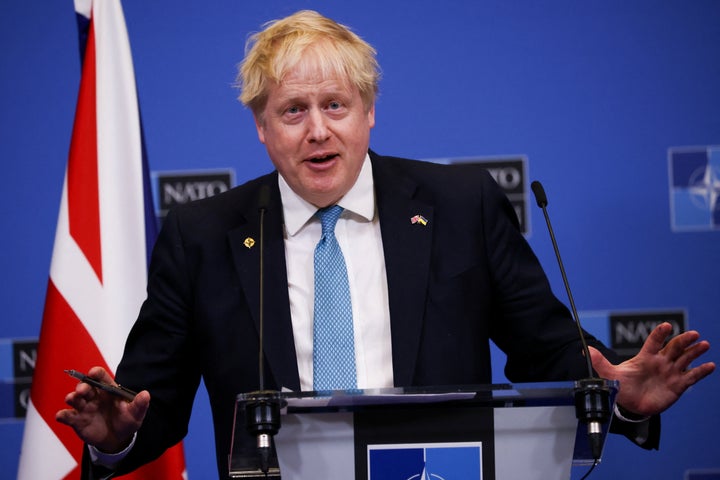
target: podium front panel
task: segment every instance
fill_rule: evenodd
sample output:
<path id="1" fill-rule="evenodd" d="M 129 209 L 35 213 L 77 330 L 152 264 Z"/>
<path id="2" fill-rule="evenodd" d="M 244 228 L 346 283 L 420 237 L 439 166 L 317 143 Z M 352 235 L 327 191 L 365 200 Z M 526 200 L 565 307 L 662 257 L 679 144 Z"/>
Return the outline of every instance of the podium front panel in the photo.
<path id="1" fill-rule="evenodd" d="M 466 480 L 486 480 L 516 478 L 570 478 L 577 421 L 572 407 L 527 407 L 522 409 L 486 408 L 463 411 L 432 412 L 425 421 L 411 415 L 398 415 L 394 421 L 381 425 L 392 412 L 375 411 L 368 417 L 365 413 L 289 414 L 283 418 L 283 427 L 275 439 L 282 478 L 296 480 L 331 478 L 379 480 L 418 478 L 462 478 Z M 386 462 L 373 471 L 371 454 L 375 454 L 375 461 Z"/>
<path id="2" fill-rule="evenodd" d="M 333 479 L 388 480 L 418 478 L 454 478 L 491 480 L 508 478 L 569 479 L 572 465 L 587 465 L 587 438 L 584 425 L 578 425 L 574 402 L 575 382 L 501 385 L 420 389 L 391 389 L 356 391 L 276 393 L 283 405 L 282 426 L 273 439 L 279 468 L 270 476 L 287 480 Z M 256 478 L 245 475 L 251 473 L 243 464 L 249 457 L 236 449 L 235 435 L 247 438 L 242 413 L 251 395 L 239 395 L 232 451 L 229 457 L 231 478 Z M 605 386 L 611 397 L 611 409 L 618 383 L 606 381 Z"/>

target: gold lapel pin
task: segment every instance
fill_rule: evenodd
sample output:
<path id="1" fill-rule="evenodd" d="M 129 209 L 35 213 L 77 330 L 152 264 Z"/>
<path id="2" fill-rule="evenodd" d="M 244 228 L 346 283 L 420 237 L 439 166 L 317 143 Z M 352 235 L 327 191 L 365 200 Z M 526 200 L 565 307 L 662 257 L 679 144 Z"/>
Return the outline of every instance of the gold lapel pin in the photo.
<path id="1" fill-rule="evenodd" d="M 428 220 L 424 217 L 423 216 L 418 214 L 419 215 L 412 216 L 410 220 L 412 224 L 419 224 L 423 226 L 427 226 Z"/>
<path id="2" fill-rule="evenodd" d="M 251 237 L 247 237 L 244 241 L 243 243 L 246 248 L 251 249 L 255 244 L 255 240 Z"/>

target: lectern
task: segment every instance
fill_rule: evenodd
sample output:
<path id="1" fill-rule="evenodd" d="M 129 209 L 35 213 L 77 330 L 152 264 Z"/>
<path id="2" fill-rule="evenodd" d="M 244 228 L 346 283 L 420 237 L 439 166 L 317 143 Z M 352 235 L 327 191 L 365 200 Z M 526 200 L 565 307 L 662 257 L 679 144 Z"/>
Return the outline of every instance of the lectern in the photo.
<path id="1" fill-rule="evenodd" d="M 267 477 L 288 480 L 341 479 L 372 480 L 443 479 L 452 478 L 492 480 L 497 479 L 569 479 L 572 465 L 591 465 L 593 460 L 587 440 L 585 426 L 578 423 L 575 410 L 575 382 L 485 385 L 466 387 L 405 388 L 322 392 L 276 393 L 282 409 L 281 427 L 275 438 Z M 247 434 L 244 411 L 252 396 L 240 394 L 236 404 L 236 421 L 229 461 L 230 477 L 244 479 L 267 478 L 258 470 L 257 450 L 246 445 Z M 618 382 L 603 381 L 610 394 L 610 406 L 614 404 Z M 604 425 L 603 442 L 609 425 Z"/>

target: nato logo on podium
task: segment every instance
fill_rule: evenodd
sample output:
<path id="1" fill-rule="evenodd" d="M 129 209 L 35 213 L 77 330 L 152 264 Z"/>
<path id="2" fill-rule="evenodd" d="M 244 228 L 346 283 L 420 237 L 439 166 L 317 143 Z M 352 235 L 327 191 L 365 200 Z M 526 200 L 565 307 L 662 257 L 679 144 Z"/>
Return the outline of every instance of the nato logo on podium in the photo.
<path id="1" fill-rule="evenodd" d="M 482 442 L 464 442 L 462 443 L 411 444 L 381 445 L 368 445 L 368 462 L 369 480 L 443 480 L 457 478 L 461 478 L 469 480 L 482 480 Z"/>

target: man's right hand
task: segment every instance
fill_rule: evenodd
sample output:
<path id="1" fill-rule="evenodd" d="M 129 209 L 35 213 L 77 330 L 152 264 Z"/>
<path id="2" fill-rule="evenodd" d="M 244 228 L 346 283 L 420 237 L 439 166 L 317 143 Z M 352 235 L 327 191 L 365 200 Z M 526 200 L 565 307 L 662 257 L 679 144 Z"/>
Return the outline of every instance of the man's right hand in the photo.
<path id="1" fill-rule="evenodd" d="M 148 391 L 142 391 L 136 395 L 132 402 L 128 402 L 118 397 L 93 387 L 87 383 L 79 382 L 74 391 L 65 396 L 65 403 L 72 408 L 60 410 L 56 414 L 56 420 L 73 428 L 78 436 L 86 443 L 105 453 L 117 453 L 126 448 L 132 440 L 134 433 L 138 431 L 148 410 L 150 402 L 150 395 Z M 88 373 L 89 377 L 101 382 L 117 385 L 107 371 L 101 367 L 93 367 Z"/>

